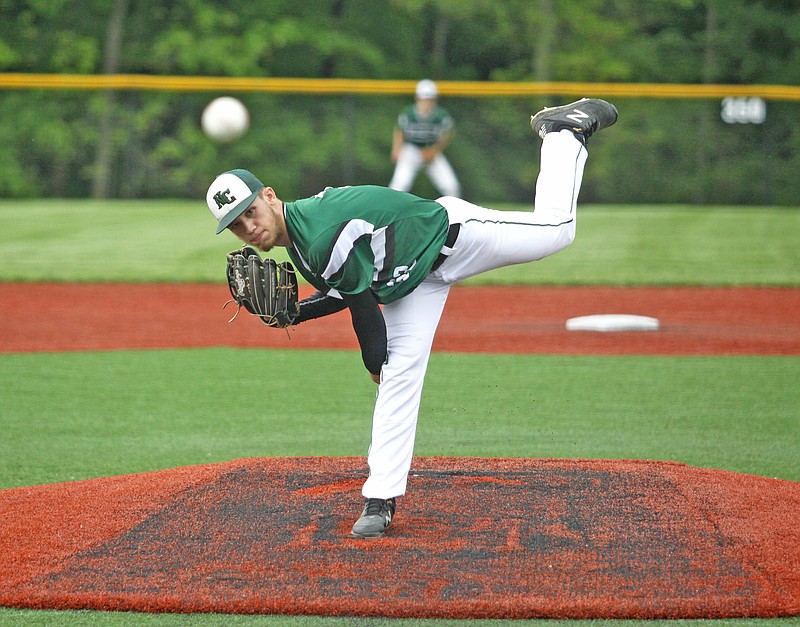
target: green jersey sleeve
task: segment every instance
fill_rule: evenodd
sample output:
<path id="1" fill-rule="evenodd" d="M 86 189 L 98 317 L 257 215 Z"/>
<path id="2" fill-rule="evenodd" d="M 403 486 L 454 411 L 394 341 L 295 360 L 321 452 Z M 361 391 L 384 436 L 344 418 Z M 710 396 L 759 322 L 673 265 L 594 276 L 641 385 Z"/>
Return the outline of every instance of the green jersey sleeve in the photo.
<path id="1" fill-rule="evenodd" d="M 314 197 L 287 204 L 285 210 L 288 231 L 293 244 L 290 253 L 304 275 L 311 274 L 315 280 L 311 282 L 318 287 L 320 283 L 343 294 L 354 294 L 371 289 L 381 303 L 389 303 L 409 293 L 427 276 L 443 245 L 449 224 L 446 210 L 436 202 L 378 186 L 359 186 L 343 188 L 330 188 Z"/>

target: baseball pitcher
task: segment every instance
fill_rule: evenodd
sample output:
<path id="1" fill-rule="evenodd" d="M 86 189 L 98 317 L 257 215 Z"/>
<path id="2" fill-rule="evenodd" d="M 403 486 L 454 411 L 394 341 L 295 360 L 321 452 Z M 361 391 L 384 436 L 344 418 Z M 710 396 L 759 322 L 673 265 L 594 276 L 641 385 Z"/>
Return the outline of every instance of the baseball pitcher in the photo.
<path id="1" fill-rule="evenodd" d="M 485 208 L 448 195 L 432 201 L 376 185 L 329 188 L 312 197 L 286 203 L 247 170 L 231 170 L 218 176 L 207 191 L 207 205 L 218 222 L 217 233 L 229 228 L 247 246 L 228 255 L 228 282 L 234 300 L 268 325 L 281 328 L 347 309 L 361 349 L 363 364 L 378 387 L 368 456 L 369 474 L 361 490 L 366 503 L 351 532 L 356 538 L 382 537 L 396 513 L 397 499 L 405 493 L 412 459 L 420 399 L 433 339 L 451 286 L 463 279 L 503 266 L 540 260 L 567 247 L 575 238 L 577 201 L 587 154 L 586 141 L 594 133 L 617 122 L 617 108 L 601 99 L 585 99 L 563 106 L 544 109 L 531 118 L 531 127 L 542 139 L 540 173 L 537 180 L 533 212 L 509 212 Z M 268 252 L 275 246 L 287 247 L 292 264 L 262 260 L 258 251 Z M 298 303 L 295 269 L 318 291 Z"/>

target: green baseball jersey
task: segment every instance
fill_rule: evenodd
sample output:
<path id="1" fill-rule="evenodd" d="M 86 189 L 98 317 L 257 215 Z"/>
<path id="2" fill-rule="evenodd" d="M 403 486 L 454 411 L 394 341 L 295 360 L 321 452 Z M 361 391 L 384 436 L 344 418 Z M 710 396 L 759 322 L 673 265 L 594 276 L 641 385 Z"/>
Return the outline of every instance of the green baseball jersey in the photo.
<path id="1" fill-rule="evenodd" d="M 318 289 L 332 288 L 341 293 L 356 294 L 371 288 L 379 303 L 390 303 L 408 294 L 428 275 L 446 240 L 449 222 L 446 210 L 437 202 L 379 186 L 355 186 L 326 189 L 315 196 L 285 204 L 286 227 L 293 246 L 288 247 L 289 256 L 303 276 Z"/>
<path id="2" fill-rule="evenodd" d="M 445 109 L 437 105 L 430 117 L 424 118 L 419 116 L 414 104 L 410 104 L 403 109 L 398 118 L 397 125 L 403 133 L 404 141 L 422 147 L 430 146 L 436 143 L 444 134 L 452 129 L 454 124 L 452 118 Z"/>

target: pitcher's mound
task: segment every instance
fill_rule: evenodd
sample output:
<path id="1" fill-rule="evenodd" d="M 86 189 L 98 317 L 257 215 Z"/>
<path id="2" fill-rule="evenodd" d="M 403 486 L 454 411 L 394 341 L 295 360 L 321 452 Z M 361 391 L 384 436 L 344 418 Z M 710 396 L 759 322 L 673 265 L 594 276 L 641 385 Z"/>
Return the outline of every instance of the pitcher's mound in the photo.
<path id="1" fill-rule="evenodd" d="M 374 540 L 350 539 L 349 531 L 362 506 L 360 486 L 366 476 L 363 458 L 279 458 L 246 460 L 134 475 L 0 491 L 0 605 L 23 608 L 126 610 L 154 612 L 210 612 L 466 618 L 708 618 L 800 615 L 800 483 L 698 468 L 667 462 L 525 459 L 426 458 L 415 460 L 408 494 L 399 500 L 397 516 L 386 537 Z"/>

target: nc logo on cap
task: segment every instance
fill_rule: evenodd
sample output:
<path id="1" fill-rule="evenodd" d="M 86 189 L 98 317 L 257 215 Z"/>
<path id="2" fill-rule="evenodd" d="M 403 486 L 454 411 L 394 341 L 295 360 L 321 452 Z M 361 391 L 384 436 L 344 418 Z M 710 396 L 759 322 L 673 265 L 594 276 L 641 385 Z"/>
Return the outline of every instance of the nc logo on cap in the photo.
<path id="1" fill-rule="evenodd" d="M 249 171 L 241 169 L 236 169 L 221 174 L 214 181 L 207 191 L 206 199 L 208 207 L 218 222 L 217 233 L 222 232 L 251 205 L 264 185 Z"/>
<path id="2" fill-rule="evenodd" d="M 237 200 L 235 196 L 230 196 L 230 189 L 217 192 L 213 197 L 214 202 L 215 201 L 217 205 L 217 209 L 219 209 L 225 205 L 236 201 Z"/>

